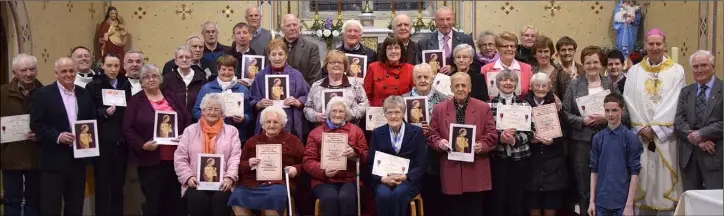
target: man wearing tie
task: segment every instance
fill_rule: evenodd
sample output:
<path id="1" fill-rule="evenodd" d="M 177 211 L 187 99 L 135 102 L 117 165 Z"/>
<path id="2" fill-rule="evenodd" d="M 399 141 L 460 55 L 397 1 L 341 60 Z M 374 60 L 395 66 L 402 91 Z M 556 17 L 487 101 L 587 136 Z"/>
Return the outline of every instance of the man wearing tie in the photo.
<path id="1" fill-rule="evenodd" d="M 679 97 L 675 122 L 675 131 L 679 139 L 679 164 L 682 174 L 683 190 L 722 189 L 722 125 L 722 80 L 714 76 L 714 57 L 710 51 L 700 50 L 691 55 L 690 60 L 694 78 L 696 82 L 682 89 Z"/>
<path id="2" fill-rule="evenodd" d="M 30 115 L 30 129 L 40 137 L 39 148 L 39 169 L 41 173 L 40 190 L 41 194 L 40 207 L 40 215 L 60 215 L 62 209 L 65 216 L 82 215 L 87 163 L 86 159 L 75 159 L 73 153 L 73 145 L 76 137 L 70 132 L 73 124 L 79 120 L 88 120 L 95 119 L 96 113 L 95 108 L 91 94 L 84 89 L 74 84 L 76 73 L 73 60 L 63 56 L 55 62 L 54 67 L 57 81 L 47 86 L 37 89 L 31 94 Z"/>
<path id="3" fill-rule="evenodd" d="M 451 8 L 447 7 L 443 7 L 436 10 L 434 21 L 438 31 L 428 34 L 429 35 L 418 42 L 418 47 L 417 62 L 422 62 L 422 51 L 427 50 L 435 50 L 442 49 L 445 56 L 440 58 L 446 58 L 449 65 L 452 61 L 451 56 L 453 48 L 460 44 L 464 43 L 470 45 L 471 47 L 475 47 L 472 37 L 462 32 L 457 32 L 453 30 L 454 22 L 455 24 L 454 14 Z M 444 74 L 448 74 L 452 72 L 451 66 L 442 67 L 439 72 Z M 472 67 L 482 67 L 481 63 L 475 57 Z"/>

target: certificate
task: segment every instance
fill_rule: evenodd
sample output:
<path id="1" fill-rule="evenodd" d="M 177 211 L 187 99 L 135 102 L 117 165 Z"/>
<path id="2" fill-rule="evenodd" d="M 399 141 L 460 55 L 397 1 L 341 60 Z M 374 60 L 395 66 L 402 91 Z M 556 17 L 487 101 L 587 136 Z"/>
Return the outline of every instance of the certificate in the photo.
<path id="1" fill-rule="evenodd" d="M 562 136 L 562 130 L 561 130 L 557 106 L 553 103 L 532 108 L 533 121 L 535 124 L 535 133 L 542 138 L 549 139 L 557 138 Z"/>
<path id="2" fill-rule="evenodd" d="M 367 107 L 366 110 L 366 129 L 367 131 L 371 131 L 377 128 L 386 124 L 387 124 L 387 119 L 385 118 L 384 111 L 382 107 Z"/>
<path id="3" fill-rule="evenodd" d="M 476 129 L 475 125 L 455 124 L 451 124 L 449 128 L 449 138 L 450 150 L 448 153 L 448 160 L 468 162 L 474 162 L 474 151 L 475 135 Z"/>
<path id="4" fill-rule="evenodd" d="M 344 98 L 344 90 L 338 89 L 334 89 L 330 90 L 322 90 L 321 94 L 322 94 L 323 99 L 322 108 L 322 113 L 326 114 L 327 105 L 331 100 L 331 99 L 335 97 L 339 97 Z"/>
<path id="5" fill-rule="evenodd" d="M 610 94 L 610 90 L 605 90 L 598 93 L 586 96 L 580 97 L 575 99 L 578 106 L 579 111 L 582 117 L 585 117 L 589 115 L 598 114 L 603 115 L 605 114 L 603 101 L 608 94 Z"/>
<path id="6" fill-rule="evenodd" d="M 102 89 L 102 95 L 103 105 L 108 106 L 117 106 L 126 107 L 126 97 L 125 92 L 124 90 L 106 89 Z"/>
<path id="7" fill-rule="evenodd" d="M 224 102 L 225 103 L 224 112 L 225 116 L 244 116 L 244 94 L 242 93 L 237 93 L 225 92 L 223 93 L 213 93 L 211 94 L 216 94 L 220 96 Z"/>
<path id="8" fill-rule="evenodd" d="M 0 143 L 6 143 L 27 140 L 27 136 L 31 131 L 29 127 L 29 114 L 23 114 L 25 115 L 5 116 L 0 118 L 0 129 L 1 127 L 0 136 Z"/>
<path id="9" fill-rule="evenodd" d="M 531 115 L 531 106 L 515 105 L 506 105 L 500 104 L 497 106 L 496 125 L 496 129 L 501 130 L 512 128 L 514 128 L 518 131 L 531 131 L 531 123 L 532 119 L 530 115 Z"/>
<path id="10" fill-rule="evenodd" d="M 79 158 L 96 157 L 100 155 L 99 148 L 99 142 L 97 126 L 97 120 L 82 120 L 75 122 L 72 128 L 72 132 L 75 138 L 73 145 L 73 150 L 74 158 Z"/>
<path id="11" fill-rule="evenodd" d="M 342 170 L 346 170 L 347 164 L 347 157 L 343 156 L 343 152 L 347 149 L 348 145 L 348 135 L 340 133 L 322 133 L 321 158 L 321 169 Z"/>
<path id="12" fill-rule="evenodd" d="M 223 183 L 224 169 L 225 164 L 223 155 L 219 154 L 197 154 L 197 165 L 196 169 L 197 171 L 196 175 L 199 183 L 197 190 L 219 191 Z"/>
<path id="13" fill-rule="evenodd" d="M 256 158 L 260 160 L 257 166 L 256 171 L 256 181 L 269 181 L 282 180 L 282 174 L 283 170 L 282 163 L 282 148 L 281 144 L 263 144 L 261 145 L 256 145 Z"/>
<path id="14" fill-rule="evenodd" d="M 178 145 L 178 139 L 177 141 L 178 133 L 178 128 L 177 113 L 170 111 L 156 111 L 155 115 L 154 124 L 154 140 L 160 145 Z"/>
<path id="15" fill-rule="evenodd" d="M 283 108 L 288 108 L 290 107 L 284 104 L 284 100 L 288 97 L 290 97 L 290 90 L 289 77 L 288 73 L 283 75 L 265 75 L 265 94 L 267 99 L 272 100 L 273 104 L 278 107 Z"/>
<path id="16" fill-rule="evenodd" d="M 404 174 L 408 173 L 410 160 L 408 159 L 392 155 L 378 151 L 375 152 L 374 162 L 372 170 L 372 174 L 382 177 L 387 176 L 391 174 Z"/>
<path id="17" fill-rule="evenodd" d="M 406 104 L 407 109 L 406 111 L 405 120 L 411 124 L 418 126 L 429 123 L 430 116 L 428 106 L 428 100 L 427 96 L 416 96 L 414 97 L 404 97 Z"/>

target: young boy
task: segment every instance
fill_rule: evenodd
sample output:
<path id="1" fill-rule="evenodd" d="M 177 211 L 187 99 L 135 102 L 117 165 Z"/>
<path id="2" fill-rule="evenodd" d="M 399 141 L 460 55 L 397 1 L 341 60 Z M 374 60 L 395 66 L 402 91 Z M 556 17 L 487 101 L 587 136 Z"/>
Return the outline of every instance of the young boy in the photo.
<path id="1" fill-rule="evenodd" d="M 592 147 L 590 155 L 591 180 L 590 202 L 588 214 L 598 216 L 619 215 L 634 215 L 634 200 L 636 192 L 639 172 L 641 168 L 640 159 L 643 149 L 638 136 L 621 124 L 624 106 L 624 100 L 621 95 L 613 93 L 605 97 L 604 102 L 605 115 L 608 121 L 608 127 L 597 133 L 592 140 Z"/>

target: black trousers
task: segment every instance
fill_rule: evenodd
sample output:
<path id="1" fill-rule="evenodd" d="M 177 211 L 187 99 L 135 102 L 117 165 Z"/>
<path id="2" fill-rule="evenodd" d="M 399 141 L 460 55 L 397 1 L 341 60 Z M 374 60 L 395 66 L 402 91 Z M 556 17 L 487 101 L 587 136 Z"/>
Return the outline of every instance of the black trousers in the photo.
<path id="1" fill-rule="evenodd" d="M 422 181 L 421 196 L 424 202 L 429 205 L 424 205 L 424 213 L 428 215 L 444 215 L 442 209 L 443 206 L 439 205 L 443 200 L 440 175 L 436 174 L 426 173 L 423 178 Z M 475 204 L 479 206 L 481 204 Z"/>
<path id="2" fill-rule="evenodd" d="M 86 163 L 74 162 L 65 171 L 41 171 L 40 190 L 40 211 L 41 215 L 57 216 L 62 214 L 66 216 L 78 216 L 82 215 L 83 211 L 86 176 Z"/>
<path id="3" fill-rule="evenodd" d="M 227 205 L 231 192 L 229 191 L 200 191 L 193 188 L 188 188 L 185 194 L 189 216 L 229 216 L 231 213 L 230 209 L 232 208 Z"/>
<path id="4" fill-rule="evenodd" d="M 186 216 L 186 204 L 182 201 L 180 191 L 181 185 L 178 181 L 174 168 L 173 161 L 164 160 L 158 164 L 150 166 L 139 166 L 137 168 L 142 191 L 145 197 L 145 202 L 142 208 L 143 216 Z"/>
<path id="5" fill-rule="evenodd" d="M 40 172 L 36 169 L 32 169 L 30 170 L 2 170 L 2 177 L 4 197 L 4 215 L 11 216 L 18 216 L 22 215 L 27 216 L 38 216 L 38 207 L 40 195 L 39 189 L 40 177 Z M 25 199 L 25 205 L 22 204 Z"/>
<path id="6" fill-rule="evenodd" d="M 104 147 L 113 149 L 110 151 L 104 151 L 107 155 L 102 154 L 94 160 L 95 188 L 95 213 L 99 216 L 119 216 L 123 215 L 124 207 L 124 197 L 123 190 L 126 176 L 127 166 L 127 159 L 128 151 L 125 147 L 114 144 L 109 144 L 104 146 Z"/>
<path id="7" fill-rule="evenodd" d="M 445 195 L 445 200 L 446 206 L 445 206 L 448 210 L 450 216 L 483 216 L 483 206 L 481 205 L 483 202 L 483 192 L 465 192 L 458 195 Z"/>
<path id="8" fill-rule="evenodd" d="M 356 183 L 336 183 L 334 184 L 321 184 L 316 186 L 313 190 L 314 193 L 320 201 L 321 216 L 353 216 L 357 214 L 357 204 Z"/>
<path id="9" fill-rule="evenodd" d="M 507 158 L 504 159 L 493 156 L 491 160 L 492 191 L 495 204 L 493 208 L 493 215 L 498 216 L 518 216 L 527 215 L 528 212 L 525 207 L 524 190 L 527 183 L 529 158 L 517 161 Z"/>
<path id="10" fill-rule="evenodd" d="M 589 165 L 591 146 L 591 142 L 572 140 L 570 140 L 569 155 L 570 159 L 573 163 L 574 174 L 579 206 L 581 216 L 588 216 L 587 211 L 590 201 L 590 179 L 591 173 Z"/>

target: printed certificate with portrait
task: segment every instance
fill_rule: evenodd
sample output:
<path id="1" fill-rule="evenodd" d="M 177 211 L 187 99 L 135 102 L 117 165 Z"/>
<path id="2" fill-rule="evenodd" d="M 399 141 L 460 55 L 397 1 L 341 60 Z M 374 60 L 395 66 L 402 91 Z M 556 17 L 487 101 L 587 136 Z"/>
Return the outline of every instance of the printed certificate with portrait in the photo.
<path id="1" fill-rule="evenodd" d="M 448 139 L 450 151 L 448 153 L 448 160 L 468 162 L 473 162 L 475 155 L 474 145 L 475 141 L 475 135 L 476 129 L 475 125 L 455 124 L 451 124 L 449 128 L 449 139 Z"/>

